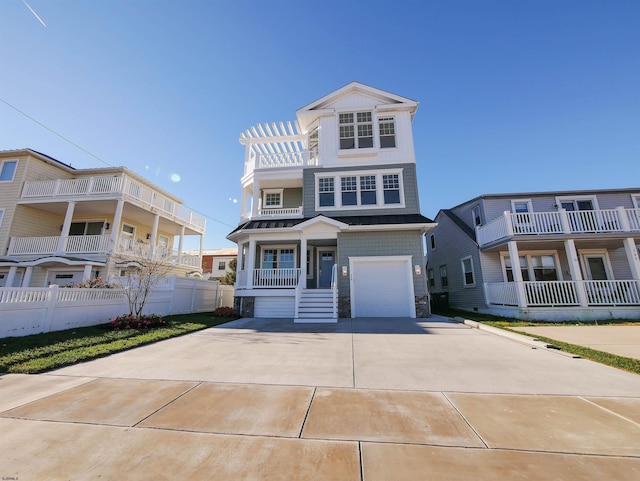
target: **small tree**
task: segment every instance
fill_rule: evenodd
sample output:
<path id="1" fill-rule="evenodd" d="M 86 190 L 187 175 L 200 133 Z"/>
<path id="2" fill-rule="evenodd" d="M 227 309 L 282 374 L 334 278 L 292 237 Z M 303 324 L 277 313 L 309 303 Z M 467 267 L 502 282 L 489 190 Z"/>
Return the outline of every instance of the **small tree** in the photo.
<path id="1" fill-rule="evenodd" d="M 224 285 L 234 285 L 236 281 L 237 259 L 232 259 L 229 263 L 229 267 L 231 270 L 225 274 L 224 278 L 221 278 L 220 283 Z"/>
<path id="2" fill-rule="evenodd" d="M 116 264 L 124 268 L 124 276 L 113 277 L 113 283 L 123 290 L 127 299 L 130 312 L 130 315 L 140 318 L 149 295 L 154 288 L 171 270 L 172 262 L 170 253 L 158 246 L 152 251 L 147 243 L 135 242 L 129 251 L 115 255 Z"/>

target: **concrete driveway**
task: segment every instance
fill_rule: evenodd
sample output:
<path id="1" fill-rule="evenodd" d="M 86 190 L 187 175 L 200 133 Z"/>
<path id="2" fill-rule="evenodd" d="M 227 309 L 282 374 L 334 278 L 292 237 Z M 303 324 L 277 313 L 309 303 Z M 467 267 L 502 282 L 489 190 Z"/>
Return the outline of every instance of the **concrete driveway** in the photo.
<path id="1" fill-rule="evenodd" d="M 521 479 L 640 479 L 640 376 L 546 350 L 435 317 L 428 319 L 345 319 L 334 325 L 293 324 L 290 320 L 244 319 L 193 334 L 37 376 L 7 375 L 0 377 L 0 476 L 22 479 L 159 479 L 174 478 L 215 480 L 244 479 L 410 480 L 421 479 L 474 480 Z"/>

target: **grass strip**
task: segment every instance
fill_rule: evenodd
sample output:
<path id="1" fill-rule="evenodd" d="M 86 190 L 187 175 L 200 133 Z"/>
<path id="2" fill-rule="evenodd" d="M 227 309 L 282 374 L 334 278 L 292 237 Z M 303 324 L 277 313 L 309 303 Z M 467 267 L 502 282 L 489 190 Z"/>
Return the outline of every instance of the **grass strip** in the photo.
<path id="1" fill-rule="evenodd" d="M 199 313 L 195 314 L 177 315 L 165 317 L 166 326 L 149 329 L 110 330 L 108 324 L 27 336 L 0 339 L 0 373 L 20 373 L 35 374 L 106 356 L 115 353 L 200 330 L 227 322 L 234 318 L 215 317 L 210 313 Z"/>

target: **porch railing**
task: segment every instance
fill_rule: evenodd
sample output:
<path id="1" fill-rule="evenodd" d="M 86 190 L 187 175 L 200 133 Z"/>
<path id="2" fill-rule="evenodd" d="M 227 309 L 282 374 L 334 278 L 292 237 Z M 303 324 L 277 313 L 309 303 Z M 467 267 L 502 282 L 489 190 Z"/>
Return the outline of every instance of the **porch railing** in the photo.
<path id="1" fill-rule="evenodd" d="M 253 274 L 253 287 L 272 288 L 294 288 L 298 283 L 300 275 L 300 268 L 285 268 L 283 269 L 254 269 Z"/>
<path id="2" fill-rule="evenodd" d="M 586 280 L 584 281 L 528 281 L 522 282 L 525 298 L 522 303 L 522 307 L 540 307 L 581 306 L 579 292 L 580 288 L 586 293 L 586 306 L 640 306 L 640 280 Z M 514 282 L 486 283 L 485 290 L 488 304 L 511 306 L 518 306 L 518 283 Z"/>
<path id="3" fill-rule="evenodd" d="M 301 206 L 293 208 L 265 208 L 259 209 L 258 214 L 259 216 L 268 217 L 276 217 L 287 216 L 302 215 L 303 211 Z"/>
<path id="4" fill-rule="evenodd" d="M 626 209 L 619 207 L 614 209 L 575 211 L 567 211 L 563 210 L 548 212 L 514 213 L 506 212 L 501 216 L 484 225 L 477 228 L 477 239 L 480 246 L 515 235 L 543 235 L 601 233 L 640 232 L 640 209 Z"/>
<path id="5" fill-rule="evenodd" d="M 296 167 L 311 166 L 317 165 L 317 150 L 302 150 L 304 151 L 292 152 L 287 152 L 261 153 L 257 155 L 256 164 L 258 168 Z"/>

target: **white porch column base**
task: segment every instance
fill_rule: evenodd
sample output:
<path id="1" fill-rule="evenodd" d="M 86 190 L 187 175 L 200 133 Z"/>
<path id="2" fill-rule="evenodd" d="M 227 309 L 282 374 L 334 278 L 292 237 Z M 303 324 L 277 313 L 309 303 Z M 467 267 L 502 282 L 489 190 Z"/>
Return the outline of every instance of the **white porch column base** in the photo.
<path id="1" fill-rule="evenodd" d="M 516 292 L 518 304 L 519 307 L 527 307 L 526 297 L 520 265 L 518 248 L 516 241 L 509 241 L 507 244 L 508 247 L 514 281 L 516 285 Z"/>
<path id="2" fill-rule="evenodd" d="M 588 301 L 582 275 L 580 268 L 579 261 L 574 241 L 573 239 L 567 239 L 564 243 L 566 253 L 571 277 L 575 284 L 577 296 L 580 306 L 585 307 L 588 305 Z"/>

